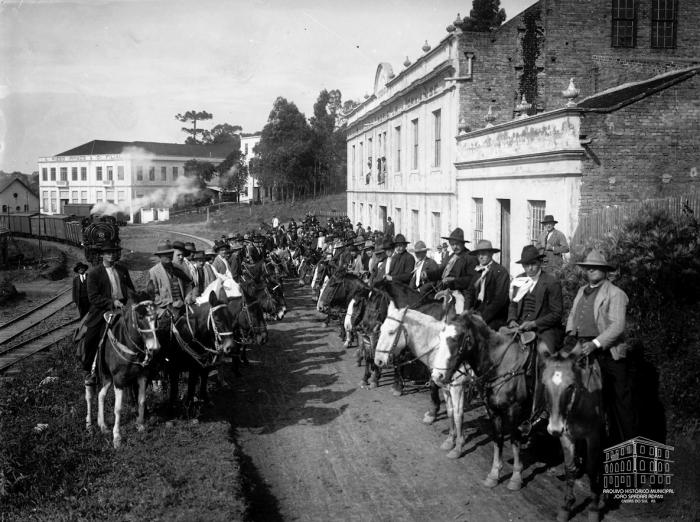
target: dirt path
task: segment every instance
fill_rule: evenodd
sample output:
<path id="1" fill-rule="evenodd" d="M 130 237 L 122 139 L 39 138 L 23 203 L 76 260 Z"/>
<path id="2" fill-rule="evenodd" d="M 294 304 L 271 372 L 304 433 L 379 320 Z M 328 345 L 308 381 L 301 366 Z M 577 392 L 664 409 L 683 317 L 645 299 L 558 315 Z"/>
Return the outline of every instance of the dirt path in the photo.
<path id="1" fill-rule="evenodd" d="M 252 354 L 252 366 L 237 385 L 234 412 L 237 440 L 261 484 L 258 497 L 252 499 L 260 519 L 309 520 L 490 520 L 530 520 L 553 519 L 563 495 L 560 467 L 551 473 L 530 458 L 524 474 L 525 486 L 521 492 L 509 492 L 503 482 L 491 491 L 480 484 L 490 468 L 492 451 L 488 436 L 485 411 L 476 407 L 465 416 L 469 436 L 465 456 L 455 461 L 447 459 L 439 447 L 447 431 L 447 422 L 443 418 L 430 427 L 420 422 L 429 400 L 426 392 L 417 392 L 398 398 L 391 396 L 388 375 L 374 391 L 358 388 L 361 369 L 354 365 L 353 349 L 345 351 L 334 330 L 323 326 L 306 290 L 299 291 L 290 289 L 290 311 L 282 322 L 271 325 L 269 344 Z M 606 520 L 640 520 L 640 512 L 626 506 L 606 516 Z M 651 509 L 647 519 L 658 520 L 660 515 Z M 577 496 L 583 500 L 585 492 L 577 487 Z M 576 518 L 585 519 L 585 512 Z"/>

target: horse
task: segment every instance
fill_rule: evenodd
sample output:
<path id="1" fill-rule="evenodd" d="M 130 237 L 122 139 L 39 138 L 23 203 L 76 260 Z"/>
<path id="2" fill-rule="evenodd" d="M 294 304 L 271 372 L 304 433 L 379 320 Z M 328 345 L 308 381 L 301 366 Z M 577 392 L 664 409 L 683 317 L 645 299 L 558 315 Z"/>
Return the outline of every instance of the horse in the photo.
<path id="1" fill-rule="evenodd" d="M 341 329 L 341 338 L 345 337 L 344 344 L 344 348 L 349 348 L 352 336 L 352 325 L 349 319 L 353 312 L 350 308 L 351 302 L 358 292 L 362 292 L 366 294 L 369 288 L 359 277 L 342 269 L 338 269 L 324 286 L 323 290 L 320 294 L 317 304 L 317 308 L 320 312 L 325 313 L 332 317 L 340 317 L 343 313 L 346 319 L 340 323 Z"/>
<path id="2" fill-rule="evenodd" d="M 430 369 L 435 367 L 436 352 L 439 346 L 439 337 L 444 327 L 444 322 L 430 315 L 407 308 L 398 309 L 390 303 L 386 319 L 382 325 L 375 351 L 375 363 L 380 367 L 387 363 L 390 356 L 396 356 L 407 347 L 411 351 L 415 359 L 420 361 Z M 440 387 L 446 403 L 448 419 L 450 420 L 450 429 L 448 437 L 440 447 L 447 452 L 447 458 L 458 458 L 461 454 L 463 442 L 462 425 L 465 386 L 469 377 L 469 370 L 462 364 L 458 370 L 458 377 Z M 444 305 L 440 305 L 441 315 L 444 310 Z"/>
<path id="3" fill-rule="evenodd" d="M 517 427 L 530 416 L 533 401 L 534 381 L 534 369 L 536 365 L 536 353 L 528 345 L 523 349 L 515 335 L 502 335 L 490 329 L 478 314 L 466 312 L 447 322 L 439 337 L 440 342 L 432 377 L 438 383 L 449 382 L 456 369 L 466 362 L 471 368 L 476 376 L 474 384 L 481 395 L 492 423 L 494 435 L 494 450 L 492 468 L 483 483 L 488 487 L 495 487 L 499 481 L 500 472 L 503 466 L 502 455 L 506 428 L 509 428 L 513 457 L 513 472 L 507 486 L 509 490 L 518 491 L 522 486 L 522 463 L 520 457 L 521 433 Z"/>
<path id="4" fill-rule="evenodd" d="M 163 354 L 170 383 L 169 401 L 172 406 L 178 398 L 178 383 L 180 371 L 189 371 L 188 388 L 185 403 L 191 404 L 195 396 L 195 391 L 199 382 L 199 398 L 204 402 L 208 402 L 207 381 L 209 372 L 221 355 L 229 354 L 236 348 L 236 342 L 234 329 L 235 321 L 227 306 L 228 299 L 223 288 L 217 294 L 211 290 L 207 302 L 185 307 L 185 313 L 178 319 L 176 325 L 171 319 L 167 324 L 167 329 L 160 328 L 158 332 L 161 344 L 167 347 L 167 353 Z"/>
<path id="5" fill-rule="evenodd" d="M 602 399 L 602 388 L 600 368 L 596 361 L 590 362 L 588 357 L 580 357 L 582 345 L 578 343 L 569 353 L 562 351 L 552 355 L 543 345 L 539 351 L 545 364 L 541 377 L 545 397 L 550 413 L 547 431 L 552 435 L 559 438 L 563 452 L 566 483 L 564 503 L 558 510 L 557 521 L 564 522 L 569 520 L 575 500 L 573 489 L 577 471 L 575 449 L 579 441 L 586 441 L 586 471 L 589 479 L 590 501 L 588 508 L 588 522 L 598 522 L 600 518 L 602 447 L 602 440 L 604 432 L 604 413 Z"/>
<path id="6" fill-rule="evenodd" d="M 153 359 L 160 347 L 156 333 L 156 308 L 151 298 L 126 306 L 121 310 L 109 316 L 103 343 L 100 349 L 97 367 L 101 383 L 101 388 L 98 395 L 98 426 L 103 433 L 109 433 L 104 418 L 104 400 L 109 389 L 114 384 L 115 401 L 114 406 L 113 447 L 118 449 L 121 444 L 121 414 L 124 389 L 136 383 L 138 384 L 138 414 L 136 425 L 139 433 L 145 430 L 144 418 L 147 382 Z M 94 392 L 92 386 L 86 386 L 87 415 L 86 420 L 87 429 L 91 428 L 91 403 Z"/>

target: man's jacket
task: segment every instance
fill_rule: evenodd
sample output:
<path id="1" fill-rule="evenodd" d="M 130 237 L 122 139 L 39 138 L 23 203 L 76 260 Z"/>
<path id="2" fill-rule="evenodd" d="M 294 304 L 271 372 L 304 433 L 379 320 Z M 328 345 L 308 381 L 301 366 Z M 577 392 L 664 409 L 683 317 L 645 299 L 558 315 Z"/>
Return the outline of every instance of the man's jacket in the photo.
<path id="1" fill-rule="evenodd" d="M 561 231 L 554 229 L 547 240 L 548 232 L 545 230 L 540 233 L 536 246 L 545 257 L 543 263 L 543 267 L 558 268 L 562 266 L 563 262 L 562 254 L 570 252 L 566 237 Z M 551 247 L 551 250 L 546 248 Z"/>
<path id="2" fill-rule="evenodd" d="M 149 269 L 149 278 L 154 284 L 156 293 L 154 300 L 155 305 L 160 308 L 164 308 L 173 303 L 173 299 L 170 280 L 165 268 L 161 262 Z M 171 265 L 173 274 L 176 278 L 179 286 L 183 302 L 193 289 L 191 278 L 181 269 L 175 265 Z"/>
<path id="3" fill-rule="evenodd" d="M 103 314 L 112 310 L 114 301 L 112 294 L 112 288 L 109 277 L 103 264 L 89 270 L 87 274 L 87 288 L 88 298 L 90 305 L 85 324 L 88 327 L 92 327 L 103 321 Z M 134 286 L 127 269 L 119 265 L 114 265 L 114 269 L 119 278 L 119 282 L 123 296 L 122 302 L 125 303 L 128 297 L 128 292 L 134 292 Z"/>
<path id="4" fill-rule="evenodd" d="M 453 257 L 457 257 L 451 269 L 445 277 L 453 277 L 456 279 L 445 286 L 451 289 L 464 290 L 468 289 L 472 281 L 476 275 L 474 269 L 477 263 L 476 258 L 472 256 L 465 250 L 458 255 L 454 253 L 449 257 L 438 267 L 428 272 L 428 278 L 432 281 L 438 281 L 443 279 L 443 273 Z"/>
<path id="5" fill-rule="evenodd" d="M 392 256 L 392 260 L 390 266 L 390 271 L 388 275 L 392 276 L 392 280 L 407 284 L 408 284 L 411 278 L 415 264 L 415 259 L 412 254 L 406 251 L 402 253 L 396 253 Z"/>
<path id="6" fill-rule="evenodd" d="M 538 333 L 547 330 L 561 328 L 563 313 L 563 304 L 561 284 L 555 276 L 542 271 L 539 276 L 537 283 L 532 291 L 535 299 L 535 306 L 534 315 Z M 508 322 L 513 321 L 521 322 L 520 318 L 524 301 L 524 298 L 517 302 L 510 301 L 508 316 Z M 525 272 L 516 277 L 527 277 Z"/>
<path id="7" fill-rule="evenodd" d="M 485 284 L 483 301 L 478 301 L 481 284 L 479 281 L 481 277 L 481 273 L 477 272 L 472 284 L 467 293 L 467 298 L 468 306 L 478 312 L 491 329 L 496 330 L 507 324 L 509 304 L 509 290 L 510 278 L 507 270 L 501 265 L 492 260 L 484 279 Z"/>

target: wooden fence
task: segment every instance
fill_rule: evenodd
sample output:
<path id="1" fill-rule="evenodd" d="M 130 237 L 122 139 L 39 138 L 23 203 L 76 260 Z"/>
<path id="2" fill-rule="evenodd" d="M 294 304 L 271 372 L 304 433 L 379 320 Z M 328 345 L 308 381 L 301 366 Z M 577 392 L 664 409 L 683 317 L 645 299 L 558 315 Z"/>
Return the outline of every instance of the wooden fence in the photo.
<path id="1" fill-rule="evenodd" d="M 334 218 L 343 217 L 347 216 L 347 212 L 343 211 L 330 210 L 328 211 L 318 211 L 314 212 L 314 215 L 318 218 L 329 218 L 333 217 Z"/>
<path id="2" fill-rule="evenodd" d="M 621 227 L 629 219 L 636 216 L 643 208 L 667 210 L 672 216 L 678 216 L 684 212 L 692 211 L 695 216 L 700 218 L 700 196 L 694 191 L 688 194 L 658 199 L 653 199 L 631 202 L 603 208 L 580 217 L 578 227 L 572 239 L 572 245 L 584 244 L 588 241 L 602 238 L 606 234 Z"/>

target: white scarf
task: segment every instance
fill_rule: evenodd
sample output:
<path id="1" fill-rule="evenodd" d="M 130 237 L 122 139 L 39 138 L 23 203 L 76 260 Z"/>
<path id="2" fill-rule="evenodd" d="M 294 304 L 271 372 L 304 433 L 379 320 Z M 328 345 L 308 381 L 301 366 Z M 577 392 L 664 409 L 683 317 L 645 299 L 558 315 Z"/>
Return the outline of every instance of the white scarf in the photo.
<path id="1" fill-rule="evenodd" d="M 526 276 L 516 277 L 511 281 L 509 292 L 509 295 L 513 296 L 513 292 L 514 288 L 518 289 L 514 297 L 512 297 L 512 301 L 518 303 L 527 293 L 531 293 L 538 281 L 541 271 L 534 279 Z"/>
<path id="2" fill-rule="evenodd" d="M 415 287 L 418 288 L 420 287 L 422 276 L 422 269 L 425 261 L 425 257 L 421 260 L 417 262 L 414 268 L 413 273 L 415 277 Z"/>
<path id="3" fill-rule="evenodd" d="M 476 282 L 474 287 L 479 286 L 479 292 L 477 298 L 479 302 L 483 302 L 485 298 L 485 278 L 490 268 L 493 261 L 486 265 L 480 265 L 475 267 L 475 271 L 482 273 L 480 277 Z"/>

